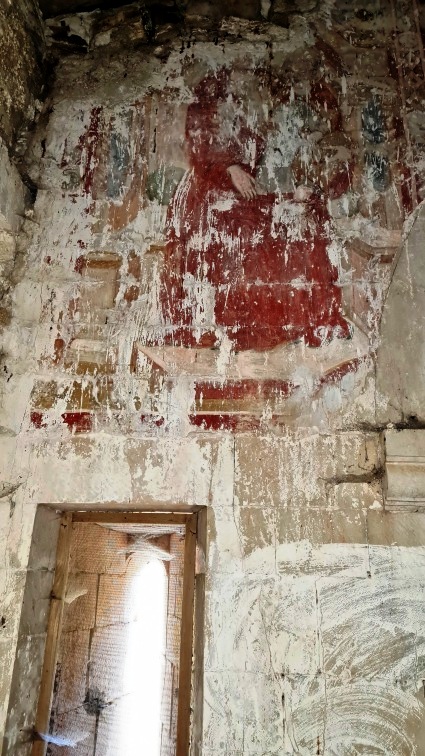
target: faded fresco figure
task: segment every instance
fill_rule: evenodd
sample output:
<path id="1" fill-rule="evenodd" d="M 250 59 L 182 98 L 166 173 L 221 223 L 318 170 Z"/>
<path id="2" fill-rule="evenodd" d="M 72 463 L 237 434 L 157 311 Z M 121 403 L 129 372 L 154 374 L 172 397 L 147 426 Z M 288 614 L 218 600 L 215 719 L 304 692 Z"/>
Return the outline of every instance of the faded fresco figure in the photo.
<path id="1" fill-rule="evenodd" d="M 236 350 L 265 350 L 302 339 L 310 347 L 318 347 L 334 338 L 350 338 L 352 328 L 343 316 L 336 268 L 327 256 L 331 229 L 326 201 L 340 196 L 349 189 L 352 168 L 349 147 L 341 130 L 341 118 L 336 97 L 325 82 L 313 82 L 309 94 L 301 96 L 267 70 L 258 70 L 253 74 L 224 68 L 205 77 L 195 88 L 194 100 L 187 110 L 186 135 L 191 167 L 181 182 L 169 207 L 166 250 L 161 289 L 161 307 L 169 332 L 165 342 L 176 345 L 214 347 L 224 330 Z"/>

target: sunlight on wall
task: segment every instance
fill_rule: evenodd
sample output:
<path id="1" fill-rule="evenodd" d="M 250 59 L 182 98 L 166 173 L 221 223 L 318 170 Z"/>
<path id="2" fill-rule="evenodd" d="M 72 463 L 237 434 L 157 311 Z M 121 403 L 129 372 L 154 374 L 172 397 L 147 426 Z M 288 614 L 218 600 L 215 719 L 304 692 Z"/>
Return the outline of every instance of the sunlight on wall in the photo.
<path id="1" fill-rule="evenodd" d="M 120 744 L 121 752 L 127 756 L 159 756 L 161 744 L 161 701 L 164 665 L 165 643 L 167 577 L 163 563 L 158 559 L 146 564 L 136 576 L 133 583 L 130 601 L 135 620 L 130 627 L 126 652 L 124 671 L 124 687 L 130 692 L 125 704 L 125 716 L 121 721 L 121 733 Z"/>

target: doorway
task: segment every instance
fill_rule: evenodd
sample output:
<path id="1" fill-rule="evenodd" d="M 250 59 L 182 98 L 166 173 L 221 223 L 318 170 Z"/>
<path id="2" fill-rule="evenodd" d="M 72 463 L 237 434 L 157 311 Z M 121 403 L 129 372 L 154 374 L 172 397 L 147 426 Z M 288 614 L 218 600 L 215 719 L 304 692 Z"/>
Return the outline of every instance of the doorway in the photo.
<path id="1" fill-rule="evenodd" d="M 62 514 L 56 564 L 32 756 L 162 756 L 188 756 L 190 743 L 193 666 L 194 605 L 201 602 L 199 572 L 197 578 L 197 544 L 202 518 L 199 513 L 74 512 Z"/>

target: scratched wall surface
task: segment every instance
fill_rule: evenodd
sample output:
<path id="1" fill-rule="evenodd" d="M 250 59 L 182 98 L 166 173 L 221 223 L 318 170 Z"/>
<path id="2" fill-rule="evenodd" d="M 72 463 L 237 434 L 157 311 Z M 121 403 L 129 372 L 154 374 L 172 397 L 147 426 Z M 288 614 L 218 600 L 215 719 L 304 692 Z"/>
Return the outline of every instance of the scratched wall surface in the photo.
<path id="1" fill-rule="evenodd" d="M 129 8 L 103 15 L 97 12 L 48 21 L 48 37 L 60 51 L 65 28 L 80 52 L 60 58 L 46 111 L 30 141 L 25 168 L 38 190 L 34 206 L 26 215 L 21 236 L 25 250 L 15 269 L 12 318 L 4 332 L 4 402 L 0 420 L 4 475 L 13 502 L 0 508 L 3 520 L 5 625 L 0 631 L 6 712 L 34 512 L 38 502 L 89 508 L 208 506 L 203 730 L 192 752 L 208 755 L 421 756 L 425 749 L 424 666 L 425 514 L 386 513 L 382 479 L 385 453 L 380 431 L 389 423 L 424 422 L 420 394 L 423 365 L 419 357 L 409 384 L 405 384 L 406 367 L 423 349 L 419 332 L 425 272 L 421 262 L 425 67 L 421 30 L 423 6 L 384 0 L 281 2 L 222 19 L 209 17 L 207 2 L 188 12 L 185 25 L 163 24 L 150 31 Z M 33 713 L 28 705 L 23 724 L 31 729 Z"/>

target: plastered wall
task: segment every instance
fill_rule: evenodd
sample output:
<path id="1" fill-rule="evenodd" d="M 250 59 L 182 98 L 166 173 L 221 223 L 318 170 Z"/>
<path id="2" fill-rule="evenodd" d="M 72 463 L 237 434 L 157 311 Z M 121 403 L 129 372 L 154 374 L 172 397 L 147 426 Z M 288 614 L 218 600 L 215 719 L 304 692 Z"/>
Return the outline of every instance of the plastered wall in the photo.
<path id="1" fill-rule="evenodd" d="M 421 245 L 423 162 L 423 50 L 420 32 L 421 6 L 377 2 L 283 4 L 254 9 L 250 18 L 210 18 L 207 5 L 188 14 L 184 27 L 158 26 L 152 39 L 138 19 L 120 26 L 120 16 L 78 16 L 85 53 L 60 59 L 45 118 L 31 140 L 25 166 L 39 193 L 24 224 L 25 252 L 17 269 L 11 322 L 4 331 L 5 392 L 0 423 L 4 481 L 13 495 L 11 505 L 1 500 L 5 618 L 1 639 L 5 713 L 12 670 L 22 590 L 36 505 L 45 502 L 61 507 L 164 508 L 208 506 L 203 732 L 192 747 L 206 756 L 400 754 L 424 753 L 424 514 L 385 511 L 383 484 L 385 453 L 382 432 L 387 425 L 421 424 L 421 368 L 417 359 L 414 389 L 403 393 L 403 372 L 393 381 L 401 349 L 408 360 L 423 348 L 412 315 L 423 288 Z M 396 281 L 402 280 L 402 306 L 394 295 Z M 48 26 L 54 39 L 57 20 Z"/>

